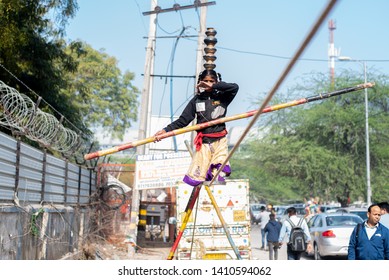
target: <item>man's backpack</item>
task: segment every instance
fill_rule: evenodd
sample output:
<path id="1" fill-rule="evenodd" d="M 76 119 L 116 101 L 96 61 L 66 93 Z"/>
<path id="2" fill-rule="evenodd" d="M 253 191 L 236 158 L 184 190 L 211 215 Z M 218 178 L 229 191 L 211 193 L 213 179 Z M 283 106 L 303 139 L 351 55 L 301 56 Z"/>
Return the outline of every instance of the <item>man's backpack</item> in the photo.
<path id="1" fill-rule="evenodd" d="M 304 218 L 301 218 L 297 226 L 287 217 L 287 221 L 291 224 L 292 228 L 290 233 L 288 245 L 292 251 L 297 252 L 304 252 L 307 250 L 306 237 L 304 231 L 302 227 L 302 223 Z"/>
<path id="2" fill-rule="evenodd" d="M 356 232 L 356 242 L 358 245 L 359 239 L 359 235 L 361 228 L 362 230 L 363 223 L 362 221 L 362 223 L 358 223 L 357 225 Z"/>

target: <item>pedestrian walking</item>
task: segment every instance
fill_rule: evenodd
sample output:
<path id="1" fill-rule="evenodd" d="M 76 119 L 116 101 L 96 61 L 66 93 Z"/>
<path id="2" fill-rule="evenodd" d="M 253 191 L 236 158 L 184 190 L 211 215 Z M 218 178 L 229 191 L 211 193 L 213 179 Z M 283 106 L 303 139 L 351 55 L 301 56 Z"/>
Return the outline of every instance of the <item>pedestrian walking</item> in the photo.
<path id="1" fill-rule="evenodd" d="M 265 231 L 265 227 L 267 223 L 268 223 L 270 219 L 269 215 L 270 213 L 266 211 L 266 207 L 265 206 L 261 206 L 259 216 L 261 231 L 261 238 L 262 244 L 261 249 L 263 250 L 267 250 L 267 234 Z"/>
<path id="2" fill-rule="evenodd" d="M 267 211 L 271 213 L 275 214 L 276 212 L 274 208 L 273 204 L 269 203 L 267 205 Z"/>
<path id="3" fill-rule="evenodd" d="M 312 248 L 311 239 L 309 231 L 308 226 L 304 218 L 305 217 L 297 217 L 297 212 L 295 207 L 289 207 L 287 210 L 288 218 L 283 222 L 280 233 L 279 240 L 280 246 L 282 246 L 284 238 L 286 238 L 287 248 L 287 260 L 300 260 L 301 256 L 304 251 L 311 252 Z M 298 235 L 293 234 L 295 226 L 298 226 L 298 228 L 301 232 L 296 240 L 293 238 Z M 299 244 L 302 249 L 297 249 L 295 244 Z"/>
<path id="4" fill-rule="evenodd" d="M 357 225 L 354 229 L 350 237 L 349 245 L 348 250 L 348 260 L 389 260 L 389 229 L 379 223 L 381 215 L 381 209 L 378 204 L 373 204 L 369 206 L 367 213 L 367 220 L 364 222 Z"/>
<path id="5" fill-rule="evenodd" d="M 278 255 L 279 243 L 278 241 L 282 225 L 275 219 L 276 215 L 272 212 L 269 216 L 270 218 L 269 222 L 265 226 L 264 230 L 267 236 L 267 242 L 269 250 L 269 260 L 278 260 Z"/>
<path id="6" fill-rule="evenodd" d="M 387 227 L 389 230 L 389 203 L 387 202 L 382 202 L 378 204 L 380 206 L 381 210 L 381 217 L 379 222 L 383 225 Z"/>

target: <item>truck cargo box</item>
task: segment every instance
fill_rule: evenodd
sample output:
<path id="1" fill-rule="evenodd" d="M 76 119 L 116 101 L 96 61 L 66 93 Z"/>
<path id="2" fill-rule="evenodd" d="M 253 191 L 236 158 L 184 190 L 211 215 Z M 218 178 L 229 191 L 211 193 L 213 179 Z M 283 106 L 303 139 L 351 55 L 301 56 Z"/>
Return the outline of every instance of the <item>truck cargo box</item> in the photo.
<path id="1" fill-rule="evenodd" d="M 192 259 L 238 259 L 230 243 L 205 187 L 202 186 L 198 199 L 195 204 L 190 218 L 185 228 L 177 249 L 177 259 L 187 260 Z M 249 199 L 249 180 L 243 180 L 227 180 L 225 185 L 213 184 L 210 188 L 226 224 L 232 239 L 242 258 L 243 259 L 251 259 L 250 228 Z M 179 230 L 185 215 L 185 210 L 194 187 L 182 183 L 177 186 L 177 230 Z"/>

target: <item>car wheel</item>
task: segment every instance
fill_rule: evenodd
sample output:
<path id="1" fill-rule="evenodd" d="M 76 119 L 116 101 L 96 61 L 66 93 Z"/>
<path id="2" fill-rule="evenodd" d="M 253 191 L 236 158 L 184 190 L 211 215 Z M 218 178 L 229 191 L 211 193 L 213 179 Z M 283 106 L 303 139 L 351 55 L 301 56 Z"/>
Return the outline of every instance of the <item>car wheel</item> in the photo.
<path id="1" fill-rule="evenodd" d="M 314 244 L 314 259 L 317 260 L 321 260 L 322 258 L 320 255 L 319 249 L 317 245 L 318 244 Z"/>

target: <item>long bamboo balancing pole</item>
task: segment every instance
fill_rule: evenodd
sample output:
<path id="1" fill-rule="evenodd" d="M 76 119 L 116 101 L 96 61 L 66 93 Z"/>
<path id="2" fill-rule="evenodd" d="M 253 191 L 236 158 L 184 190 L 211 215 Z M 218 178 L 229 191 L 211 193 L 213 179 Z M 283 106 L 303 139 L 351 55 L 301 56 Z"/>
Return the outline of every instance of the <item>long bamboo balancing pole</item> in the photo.
<path id="1" fill-rule="evenodd" d="M 369 82 L 367 83 L 361 84 L 354 86 L 327 93 L 320 94 L 313 96 L 299 99 L 284 103 L 266 107 L 261 113 L 267 113 L 311 102 L 329 98 L 335 96 L 351 92 L 373 87 L 375 83 Z M 159 139 L 163 140 L 162 139 L 197 130 L 199 130 L 218 124 L 232 121 L 250 117 L 256 114 L 258 110 L 254 110 L 244 113 L 235 115 L 214 120 L 208 122 L 170 131 L 166 133 L 159 135 Z M 94 152 L 84 155 L 84 160 L 89 160 L 106 155 L 111 154 L 142 145 L 154 142 L 156 141 L 156 137 L 152 136 L 147 138 L 127 143 L 120 145 L 107 149 Z"/>

